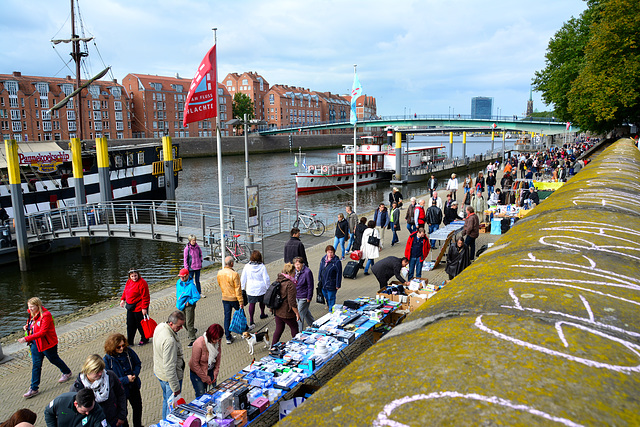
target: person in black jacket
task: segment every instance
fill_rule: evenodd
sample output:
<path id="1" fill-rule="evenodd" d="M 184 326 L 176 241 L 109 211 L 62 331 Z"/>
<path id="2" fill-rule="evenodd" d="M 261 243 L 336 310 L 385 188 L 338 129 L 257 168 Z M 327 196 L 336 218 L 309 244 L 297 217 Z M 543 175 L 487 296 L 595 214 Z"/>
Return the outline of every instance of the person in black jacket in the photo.
<path id="1" fill-rule="evenodd" d="M 469 252 L 466 244 L 465 246 L 464 237 L 460 237 L 454 242 L 452 242 L 447 253 L 447 263 L 445 271 L 449 275 L 449 279 L 451 280 L 466 268 L 470 264 L 469 257 Z"/>
<path id="2" fill-rule="evenodd" d="M 338 219 L 336 223 L 335 235 L 334 242 L 334 246 L 337 252 L 339 246 L 342 245 L 342 254 L 340 259 L 344 261 L 346 250 L 345 245 L 345 241 L 350 238 L 350 230 L 348 221 L 344 217 L 342 213 L 338 214 Z"/>
<path id="3" fill-rule="evenodd" d="M 392 256 L 389 256 L 379 261 L 372 266 L 371 269 L 378 282 L 381 289 L 387 286 L 389 279 L 395 276 L 396 279 L 408 286 L 410 284 L 402 277 L 401 272 L 402 268 L 409 265 L 409 260 L 405 257 L 400 258 Z"/>
<path id="4" fill-rule="evenodd" d="M 51 401 L 46 407 L 44 411 L 45 420 L 47 427 L 104 427 L 106 424 L 106 419 L 101 406 L 95 403 L 95 395 L 91 389 L 82 389 L 76 393 L 72 392 L 63 393 Z"/>
<path id="5" fill-rule="evenodd" d="M 389 195 L 389 203 L 391 206 L 394 202 L 396 203 L 398 208 L 402 208 L 403 204 L 403 197 L 398 188 L 397 187 L 393 187 L 392 191 Z"/>
<path id="6" fill-rule="evenodd" d="M 429 192 L 429 194 L 433 194 L 433 192 L 437 190 L 438 182 L 438 181 L 433 174 L 432 174 L 428 182 Z"/>
<path id="7" fill-rule="evenodd" d="M 115 333 L 110 335 L 105 342 L 104 347 L 106 353 L 103 358 L 107 369 L 115 372 L 124 388 L 125 395 L 131 406 L 132 410 L 133 427 L 142 427 L 142 411 L 141 382 L 139 377 L 142 365 L 138 355 L 128 345 L 126 338 L 121 333 Z"/>
<path id="8" fill-rule="evenodd" d="M 356 225 L 355 232 L 354 242 L 352 248 L 354 250 L 359 250 L 361 249 L 362 241 L 362 236 L 364 232 L 367 228 L 367 218 L 365 217 L 361 217 L 358 224 Z"/>
<path id="9" fill-rule="evenodd" d="M 443 223 L 445 226 L 456 220 L 460 220 L 464 219 L 458 214 L 458 206 L 457 201 L 453 201 L 448 209 L 445 205 L 445 210 L 444 214 Z"/>
<path id="10" fill-rule="evenodd" d="M 112 427 L 120 427 L 127 421 L 127 403 L 125 392 L 116 373 L 110 370 L 105 369 L 106 366 L 104 361 L 98 354 L 93 354 L 88 356 L 83 365 L 82 369 L 70 391 L 77 392 L 85 388 L 89 388 L 94 392 L 96 401 L 102 409 L 106 418 L 108 425 Z"/>
<path id="11" fill-rule="evenodd" d="M 443 217 L 441 209 L 437 207 L 435 199 L 434 201 L 433 199 L 432 204 L 427 210 L 426 215 L 426 222 L 428 226 L 428 232 L 430 236 L 434 231 L 438 230 Z M 432 248 L 435 248 L 435 240 L 431 240 L 430 243 Z"/>
<path id="12" fill-rule="evenodd" d="M 285 244 L 284 251 L 284 263 L 292 263 L 295 257 L 300 257 L 304 260 L 304 264 L 308 266 L 308 262 L 304 245 L 299 238 L 300 234 L 299 228 L 295 227 L 290 230 L 291 239 Z"/>

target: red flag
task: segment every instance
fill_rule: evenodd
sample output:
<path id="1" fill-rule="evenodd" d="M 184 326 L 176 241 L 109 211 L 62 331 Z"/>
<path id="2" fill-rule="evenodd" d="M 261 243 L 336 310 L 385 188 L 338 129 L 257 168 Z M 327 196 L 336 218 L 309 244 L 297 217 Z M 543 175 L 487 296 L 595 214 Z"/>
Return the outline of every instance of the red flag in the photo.
<path id="1" fill-rule="evenodd" d="M 566 130 L 569 130 L 571 126 L 571 122 L 566 122 Z"/>
<path id="2" fill-rule="evenodd" d="M 204 57 L 192 81 L 187 97 L 184 110 L 183 126 L 186 127 L 188 123 L 194 122 L 217 116 L 217 86 L 216 63 L 216 46 L 214 45 Z"/>

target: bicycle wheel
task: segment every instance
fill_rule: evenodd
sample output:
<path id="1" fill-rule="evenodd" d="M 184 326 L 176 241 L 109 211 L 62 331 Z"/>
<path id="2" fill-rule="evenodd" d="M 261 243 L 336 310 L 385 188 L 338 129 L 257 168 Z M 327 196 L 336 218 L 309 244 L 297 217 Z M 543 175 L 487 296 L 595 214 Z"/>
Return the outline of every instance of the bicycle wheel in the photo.
<path id="1" fill-rule="evenodd" d="M 323 235 L 325 231 L 325 225 L 319 220 L 313 220 L 310 224 L 308 228 L 310 233 L 315 236 L 318 237 Z"/>
<path id="2" fill-rule="evenodd" d="M 251 249 L 246 244 L 242 243 L 237 245 L 237 250 L 236 257 L 240 263 L 245 263 L 249 262 L 251 251 Z"/>
<path id="3" fill-rule="evenodd" d="M 217 245 L 213 247 L 212 254 L 213 258 L 213 262 L 222 262 L 222 258 L 221 249 L 219 245 Z"/>
<path id="4" fill-rule="evenodd" d="M 292 228 L 299 228 L 300 220 L 300 218 L 297 218 L 294 222 L 292 226 Z"/>

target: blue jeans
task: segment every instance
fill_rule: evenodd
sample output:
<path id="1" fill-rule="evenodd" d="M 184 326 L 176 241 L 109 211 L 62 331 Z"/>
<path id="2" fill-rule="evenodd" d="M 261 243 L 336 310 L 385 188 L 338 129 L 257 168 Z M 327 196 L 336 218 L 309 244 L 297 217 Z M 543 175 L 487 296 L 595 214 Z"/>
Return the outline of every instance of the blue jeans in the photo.
<path id="1" fill-rule="evenodd" d="M 162 409 L 162 419 L 166 419 L 167 415 L 170 413 L 169 409 L 168 400 L 173 393 L 168 382 L 158 379 L 162 389 L 163 398 Z M 180 380 L 180 386 L 182 389 L 182 380 Z"/>
<path id="2" fill-rule="evenodd" d="M 332 291 L 324 289 L 322 289 L 322 291 L 329 309 L 330 311 L 335 304 L 337 291 L 337 290 Z"/>
<path id="3" fill-rule="evenodd" d="M 229 329 L 232 315 L 232 309 L 239 310 L 240 308 L 238 301 L 227 301 L 223 300 L 224 316 L 224 326 L 225 336 L 227 340 L 231 340 L 232 336 Z"/>
<path id="4" fill-rule="evenodd" d="M 406 226 L 409 233 L 412 233 L 416 231 L 417 229 L 416 225 L 414 224 L 410 224 L 408 222 Z"/>
<path id="5" fill-rule="evenodd" d="M 374 260 L 372 259 L 367 259 L 366 263 L 365 264 L 364 272 L 367 274 L 370 267 L 370 266 L 374 264 Z"/>
<path id="6" fill-rule="evenodd" d="M 189 278 L 192 279 L 193 277 L 194 282 L 199 293 L 201 294 L 200 272 L 200 270 L 189 270 Z"/>
<path id="7" fill-rule="evenodd" d="M 345 247 L 345 237 L 340 237 L 342 238 L 336 237 L 334 237 L 334 245 L 333 245 L 336 251 L 336 255 L 337 255 L 338 249 L 338 245 L 341 245 L 342 247 L 342 258 L 344 258 L 346 250 Z"/>
<path id="8" fill-rule="evenodd" d="M 190 370 L 190 377 L 195 393 L 196 399 L 205 394 L 207 386 L 197 374 Z M 209 376 L 213 379 L 213 371 L 208 372 Z M 214 383 L 213 385 L 215 385 L 215 381 Z"/>
<path id="9" fill-rule="evenodd" d="M 409 265 L 408 280 L 410 281 L 412 278 L 417 277 L 421 277 L 422 265 L 423 265 L 419 258 L 413 258 L 413 257 L 409 259 Z M 415 277 L 414 274 L 414 269 L 415 271 Z"/>
<path id="10" fill-rule="evenodd" d="M 395 226 L 392 226 L 392 241 L 391 243 L 392 247 L 395 243 L 399 242 L 399 238 L 398 237 L 396 229 L 395 231 Z"/>
<path id="11" fill-rule="evenodd" d="M 352 248 L 354 241 L 355 237 L 355 233 L 351 233 L 348 245 L 347 251 L 349 252 L 353 249 Z"/>
<path id="12" fill-rule="evenodd" d="M 494 191 L 495 186 L 487 186 L 488 191 L 488 195 L 491 196 L 491 195 Z"/>
<path id="13" fill-rule="evenodd" d="M 428 230 L 429 234 L 430 234 L 439 229 L 439 224 L 430 224 Z M 430 240 L 431 247 L 433 248 L 435 245 L 435 240 Z"/>
<path id="14" fill-rule="evenodd" d="M 42 364 L 45 357 L 64 374 L 68 374 L 72 372 L 65 363 L 59 356 L 57 352 L 57 345 L 42 352 L 38 351 L 35 341 L 30 344 L 32 360 L 32 369 L 31 390 L 38 390 L 41 377 Z"/>

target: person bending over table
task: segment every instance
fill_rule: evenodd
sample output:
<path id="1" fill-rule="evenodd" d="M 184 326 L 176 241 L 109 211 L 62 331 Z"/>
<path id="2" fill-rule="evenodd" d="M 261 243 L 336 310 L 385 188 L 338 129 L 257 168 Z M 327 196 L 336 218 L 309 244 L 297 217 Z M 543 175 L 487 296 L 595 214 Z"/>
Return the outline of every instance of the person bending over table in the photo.
<path id="1" fill-rule="evenodd" d="M 378 281 L 381 289 L 387 286 L 389 279 L 395 276 L 397 280 L 407 285 L 410 284 L 402 277 L 401 272 L 402 268 L 409 265 L 409 260 L 406 256 L 401 258 L 390 256 L 379 261 L 370 268 Z"/>

